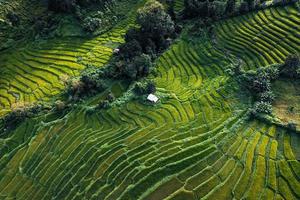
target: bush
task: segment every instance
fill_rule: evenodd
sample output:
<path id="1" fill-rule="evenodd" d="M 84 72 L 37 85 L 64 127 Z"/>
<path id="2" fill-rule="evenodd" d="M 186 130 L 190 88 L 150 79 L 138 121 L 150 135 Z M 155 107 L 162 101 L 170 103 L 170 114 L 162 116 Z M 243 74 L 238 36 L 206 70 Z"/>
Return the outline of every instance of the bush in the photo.
<path id="1" fill-rule="evenodd" d="M 227 0 L 225 11 L 225 15 L 229 15 L 229 16 L 234 14 L 235 10 L 235 2 L 237 1 L 233 0 Z"/>
<path id="2" fill-rule="evenodd" d="M 22 122 L 26 119 L 28 118 L 36 115 L 44 109 L 45 109 L 44 105 L 42 104 L 27 105 L 23 104 L 25 105 L 19 105 L 16 107 L 11 109 L 13 110 L 3 118 L 4 126 L 7 129 L 11 129 L 15 128 L 18 124 Z"/>
<path id="3" fill-rule="evenodd" d="M 110 104 L 108 100 L 101 100 L 98 105 L 97 108 L 100 109 L 105 109 L 109 108 Z"/>
<path id="4" fill-rule="evenodd" d="M 246 82 L 246 85 L 255 95 L 261 93 L 272 90 L 271 89 L 271 81 L 275 80 L 277 79 L 279 75 L 279 71 L 278 69 L 280 65 L 270 65 L 270 66 L 263 68 L 261 68 L 256 71 L 249 71 L 241 75 L 242 79 Z M 236 70 L 237 74 L 238 73 L 242 72 L 240 70 Z"/>
<path id="5" fill-rule="evenodd" d="M 135 80 L 148 75 L 150 73 L 152 66 L 152 61 L 150 56 L 146 54 L 140 54 L 142 55 L 138 55 L 132 58 L 128 58 L 126 61 L 120 60 L 114 63 L 115 73 L 118 73 L 118 76 L 129 78 L 133 80 Z"/>
<path id="6" fill-rule="evenodd" d="M 108 96 L 107 94 L 106 100 L 110 101 L 108 102 L 113 102 L 115 99 L 115 97 L 112 92 L 109 92 Z"/>
<path id="7" fill-rule="evenodd" d="M 297 129 L 297 124 L 293 122 L 289 122 L 287 125 L 287 128 L 292 131 L 296 131 Z"/>
<path id="8" fill-rule="evenodd" d="M 100 74 L 99 70 L 93 70 L 91 71 L 84 71 L 81 75 L 79 79 L 72 79 L 67 82 L 66 92 L 72 100 L 78 100 L 86 96 L 93 95 L 100 92 L 104 91 L 107 86 L 106 85 L 104 81 L 100 76 Z"/>
<path id="9" fill-rule="evenodd" d="M 138 13 L 136 21 L 140 26 L 140 41 L 141 45 L 145 49 L 147 45 L 147 43 L 145 44 L 142 42 L 152 40 L 156 46 L 160 49 L 166 48 L 165 47 L 165 41 L 168 37 L 172 37 L 174 33 L 175 28 L 174 23 L 169 15 L 166 13 L 164 8 L 162 4 L 157 1 L 153 0 L 151 0 L 146 3 L 144 7 L 138 10 Z"/>
<path id="10" fill-rule="evenodd" d="M 250 84 L 249 86 L 251 91 L 257 94 L 257 93 L 261 93 L 267 91 L 271 89 L 271 84 L 269 79 L 264 76 L 257 76 L 259 77 L 254 77 L 254 78 Z"/>
<path id="11" fill-rule="evenodd" d="M 289 55 L 286 59 L 284 64 L 282 66 L 280 71 L 281 75 L 291 78 L 299 78 L 300 76 L 300 55 L 298 54 L 292 54 L 294 55 Z"/>
<path id="12" fill-rule="evenodd" d="M 56 111 L 62 111 L 66 108 L 66 104 L 62 101 L 61 100 L 57 100 L 54 105 L 56 107 L 54 107 Z"/>
<path id="13" fill-rule="evenodd" d="M 19 16 L 15 13 L 11 11 L 12 12 L 7 13 L 6 18 L 10 21 L 13 26 L 15 26 L 19 24 L 20 20 Z"/>
<path id="14" fill-rule="evenodd" d="M 264 92 L 259 94 L 258 97 L 259 100 L 265 102 L 270 102 L 270 103 L 274 101 L 275 97 L 274 93 L 273 92 L 269 90 L 270 91 L 266 91 Z"/>
<path id="15" fill-rule="evenodd" d="M 72 10 L 75 6 L 76 0 L 48 0 L 48 10 L 58 12 L 71 12 Z"/>
<path id="16" fill-rule="evenodd" d="M 80 80 L 76 79 L 72 79 L 67 82 L 67 86 L 66 88 L 67 94 L 69 94 L 72 98 L 76 98 L 77 97 L 83 92 L 84 88 L 83 84 Z"/>
<path id="17" fill-rule="evenodd" d="M 127 42 L 120 46 L 120 57 L 126 60 L 128 60 L 141 54 L 142 54 L 142 48 L 139 42 L 135 39 L 134 39 Z"/>
<path id="18" fill-rule="evenodd" d="M 208 6 L 209 2 L 207 0 L 203 1 L 197 0 L 184 0 L 184 15 L 186 18 L 201 17 L 207 17 L 209 13 L 209 9 Z"/>
<path id="19" fill-rule="evenodd" d="M 272 106 L 270 102 L 266 102 L 260 101 L 261 102 L 257 102 L 254 104 L 253 113 L 256 114 L 256 113 L 271 114 L 272 112 Z"/>
<path id="20" fill-rule="evenodd" d="M 89 32 L 93 32 L 97 30 L 101 25 L 102 22 L 101 19 L 88 17 L 86 18 L 85 18 L 83 22 L 83 26 L 84 30 L 88 31 Z"/>
<path id="21" fill-rule="evenodd" d="M 145 81 L 147 82 L 143 81 L 145 82 L 141 81 L 143 82 L 137 82 L 134 87 L 134 92 L 138 95 L 143 95 L 153 93 L 157 92 L 156 91 L 156 87 L 154 83 L 150 81 Z"/>
<path id="22" fill-rule="evenodd" d="M 243 1 L 240 6 L 239 10 L 240 14 L 244 14 L 248 12 L 249 10 L 249 6 L 247 2 L 245 1 Z"/>

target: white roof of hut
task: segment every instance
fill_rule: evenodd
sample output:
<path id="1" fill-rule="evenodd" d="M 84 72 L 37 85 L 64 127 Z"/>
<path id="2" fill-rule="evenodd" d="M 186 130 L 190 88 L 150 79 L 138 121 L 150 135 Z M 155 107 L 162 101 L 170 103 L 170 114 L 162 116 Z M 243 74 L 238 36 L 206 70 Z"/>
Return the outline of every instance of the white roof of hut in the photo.
<path id="1" fill-rule="evenodd" d="M 152 94 L 149 94 L 147 98 L 148 101 L 156 103 L 159 99 L 156 95 Z"/>

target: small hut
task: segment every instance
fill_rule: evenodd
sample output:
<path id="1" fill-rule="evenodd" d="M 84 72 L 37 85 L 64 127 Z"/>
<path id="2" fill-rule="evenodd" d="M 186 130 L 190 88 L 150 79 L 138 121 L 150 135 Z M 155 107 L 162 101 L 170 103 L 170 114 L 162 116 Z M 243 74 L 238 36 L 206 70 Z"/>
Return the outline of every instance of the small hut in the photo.
<path id="1" fill-rule="evenodd" d="M 147 100 L 153 103 L 156 103 L 159 99 L 156 95 L 152 94 L 150 94 L 147 96 Z"/>

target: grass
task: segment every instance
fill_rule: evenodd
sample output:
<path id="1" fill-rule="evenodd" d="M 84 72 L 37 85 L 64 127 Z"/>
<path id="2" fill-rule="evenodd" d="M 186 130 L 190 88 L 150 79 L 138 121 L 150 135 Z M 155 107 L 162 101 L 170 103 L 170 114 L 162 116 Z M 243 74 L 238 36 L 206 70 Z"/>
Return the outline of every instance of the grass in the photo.
<path id="1" fill-rule="evenodd" d="M 106 92 L 88 100 L 64 115 L 57 114 L 41 116 L 24 122 L 14 132 L 0 138 L 0 198 L 33 199 L 174 199 L 182 200 L 191 199 L 255 199 L 272 197 L 290 199 L 299 199 L 299 162 L 296 158 L 299 152 L 295 148 L 299 144 L 296 135 L 279 127 L 254 120 L 246 121 L 246 114 L 251 101 L 228 71 L 234 56 L 244 60 L 244 68 L 249 69 L 275 62 L 282 62 L 287 54 L 299 50 L 296 35 L 300 17 L 295 11 L 294 5 L 282 8 L 277 7 L 218 22 L 215 27 L 217 39 L 213 44 L 209 37 L 190 37 L 184 33 L 172 46 L 157 59 L 156 63 L 158 76 L 148 77 L 157 84 L 157 90 L 163 94 L 158 105 L 148 105 L 142 101 L 132 100 L 111 108 L 90 114 L 86 113 L 86 106 L 94 105 Z M 3 110 L 8 109 L 15 101 L 15 96 L 8 92 L 12 86 L 22 101 L 50 98 L 63 87 L 59 80 L 62 74 L 75 75 L 81 71 L 87 63 L 94 64 L 100 67 L 110 58 L 112 49 L 111 43 L 122 42 L 126 29 L 132 22 L 132 18 L 128 18 L 107 33 L 87 40 L 68 38 L 47 41 L 37 48 L 32 44 L 18 51 L 2 53 L 0 59 L 4 60 L 0 100 Z M 118 98 L 126 88 L 126 84 L 116 82 L 111 87 L 112 91 Z M 288 87 L 290 97 L 296 89 L 287 82 L 278 84 L 285 91 Z M 282 39 L 281 34 L 287 35 Z M 28 87 L 33 91 L 27 92 Z"/>
<path id="2" fill-rule="evenodd" d="M 297 80 L 286 80 L 282 79 L 275 82 L 273 87 L 275 92 L 276 97 L 273 108 L 274 108 L 274 113 L 278 119 L 279 118 L 284 124 L 292 123 L 291 122 L 295 123 L 297 128 L 300 128 L 300 109 L 299 104 L 300 100 L 300 96 L 299 86 L 300 82 Z"/>

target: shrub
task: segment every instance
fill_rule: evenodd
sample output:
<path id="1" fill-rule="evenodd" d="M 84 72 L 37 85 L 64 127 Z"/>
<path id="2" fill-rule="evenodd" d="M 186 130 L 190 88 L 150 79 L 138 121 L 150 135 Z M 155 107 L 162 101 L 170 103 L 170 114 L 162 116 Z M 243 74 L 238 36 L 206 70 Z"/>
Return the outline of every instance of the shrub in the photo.
<path id="1" fill-rule="evenodd" d="M 273 102 L 275 98 L 275 96 L 273 92 L 269 90 L 270 91 L 266 91 L 264 92 L 259 94 L 258 97 L 259 100 L 265 102 Z"/>
<path id="2" fill-rule="evenodd" d="M 26 119 L 30 117 L 34 116 L 44 109 L 45 108 L 43 104 L 39 104 L 29 105 L 24 104 L 22 105 L 18 105 L 18 106 L 14 108 L 13 107 L 11 112 L 3 118 L 4 126 L 7 129 L 12 129 L 22 122 Z"/>
<path id="3" fill-rule="evenodd" d="M 247 4 L 248 4 L 248 8 L 249 10 L 253 10 L 254 9 L 256 4 L 255 5 L 255 0 L 246 0 Z"/>
<path id="4" fill-rule="evenodd" d="M 201 17 L 207 17 L 209 13 L 209 9 L 208 6 L 209 2 L 207 0 L 203 1 L 197 0 L 184 0 L 184 15 L 186 18 Z"/>
<path id="5" fill-rule="evenodd" d="M 120 46 L 120 54 L 121 58 L 126 59 L 124 60 L 128 59 L 127 60 L 139 55 L 142 54 L 142 48 L 139 42 L 135 39 L 132 40 L 127 42 Z"/>
<path id="6" fill-rule="evenodd" d="M 256 94 L 271 90 L 271 81 L 275 80 L 278 78 L 279 74 L 279 69 L 278 71 L 279 65 L 270 65 L 270 66 L 263 68 L 261 68 L 256 71 L 249 71 L 241 75 L 242 79 L 246 82 L 246 86 L 256 95 Z M 238 73 L 240 73 L 242 71 L 240 70 L 234 70 Z"/>
<path id="7" fill-rule="evenodd" d="M 132 41 L 134 40 L 139 41 L 140 35 L 139 29 L 137 28 L 132 28 L 128 30 L 125 36 L 125 41 L 128 42 Z"/>
<path id="8" fill-rule="evenodd" d="M 253 111 L 255 112 L 253 113 L 258 113 L 271 114 L 272 112 L 272 107 L 271 103 L 267 102 L 259 101 L 261 102 L 256 102 L 254 105 Z"/>
<path id="9" fill-rule="evenodd" d="M 144 7 L 138 10 L 138 13 L 136 21 L 140 26 L 141 35 L 140 33 L 140 42 L 145 41 L 149 39 L 153 41 L 157 47 L 163 46 L 161 45 L 164 44 L 166 38 L 172 36 L 175 30 L 174 23 L 169 15 L 166 13 L 163 5 L 157 1 L 153 0 L 151 0 L 146 3 Z"/>
<path id="10" fill-rule="evenodd" d="M 156 87 L 154 83 L 150 81 L 144 81 L 140 82 L 137 82 L 134 87 L 134 92 L 138 95 L 142 95 L 146 94 L 155 93 L 156 91 Z"/>
<path id="11" fill-rule="evenodd" d="M 296 54 L 292 54 L 294 55 L 290 55 L 286 58 L 285 62 L 282 66 L 280 71 L 281 75 L 291 78 L 299 78 L 300 76 L 300 55 Z"/>
<path id="12" fill-rule="evenodd" d="M 71 12 L 75 5 L 76 1 L 74 0 L 48 0 L 48 10 L 54 11 L 57 12 Z"/>
<path id="13" fill-rule="evenodd" d="M 237 1 L 233 0 L 227 0 L 226 5 L 225 11 L 225 15 L 232 15 L 235 11 L 235 2 Z"/>
<path id="14" fill-rule="evenodd" d="M 104 81 L 100 77 L 98 71 L 94 71 L 90 72 L 83 72 L 79 79 L 72 79 L 68 81 L 67 86 L 66 92 L 70 97 L 73 100 L 78 100 L 86 96 L 95 94 L 103 91 L 106 87 L 106 85 Z"/>
<path id="15" fill-rule="evenodd" d="M 167 0 L 168 8 L 168 10 L 167 11 L 170 16 L 171 16 L 172 20 L 176 19 L 176 15 L 174 9 L 175 4 L 175 0 Z"/>
<path id="16" fill-rule="evenodd" d="M 243 1 L 240 6 L 239 10 L 240 14 L 244 14 L 248 12 L 249 10 L 249 6 L 247 2 L 245 1 Z"/>
<path id="17" fill-rule="evenodd" d="M 279 71 L 280 65 L 278 64 L 275 64 L 271 65 L 267 67 L 259 69 L 257 73 L 260 74 L 261 74 L 266 77 L 271 81 L 276 80 L 279 76 Z"/>
<path id="18" fill-rule="evenodd" d="M 85 110 L 86 114 L 90 115 L 94 113 L 96 109 L 94 106 L 89 106 L 88 108 L 87 106 Z"/>
<path id="19" fill-rule="evenodd" d="M 120 60 L 114 64 L 118 71 L 119 69 L 119 76 L 121 76 L 129 78 L 133 80 L 138 79 L 142 77 L 147 76 L 150 72 L 152 65 L 151 58 L 149 55 L 145 54 L 141 54 L 132 58 L 131 59 L 124 62 L 125 61 Z"/>
<path id="20" fill-rule="evenodd" d="M 253 91 L 255 93 L 261 93 L 267 91 L 271 89 L 271 84 L 269 79 L 264 76 L 257 76 L 259 77 L 254 77 L 254 78 L 250 84 L 249 86 L 251 91 Z"/>
<path id="21" fill-rule="evenodd" d="M 62 111 L 66 108 L 66 104 L 62 101 L 61 100 L 57 100 L 54 105 L 56 107 L 54 107 L 56 111 Z"/>
<path id="22" fill-rule="evenodd" d="M 70 79 L 67 84 L 67 89 L 66 89 L 68 94 L 73 98 L 77 98 L 82 92 L 84 88 L 83 84 L 80 80 L 76 79 Z"/>
<path id="23" fill-rule="evenodd" d="M 106 100 L 110 101 L 108 102 L 113 102 L 115 99 L 115 97 L 112 92 L 109 92 L 108 96 L 107 94 Z"/>
<path id="24" fill-rule="evenodd" d="M 89 32 L 93 32 L 97 30 L 101 25 L 102 22 L 101 19 L 89 17 L 88 17 L 86 18 L 85 18 L 83 22 L 83 26 L 84 30 L 88 31 Z"/>
<path id="25" fill-rule="evenodd" d="M 296 131 L 297 129 L 297 124 L 293 122 L 288 122 L 287 127 L 288 129 L 292 131 Z"/>
<path id="26" fill-rule="evenodd" d="M 10 21 L 13 26 L 15 26 L 19 24 L 20 20 L 19 16 L 15 13 L 11 11 L 7 13 L 6 18 Z"/>
<path id="27" fill-rule="evenodd" d="M 98 105 L 97 108 L 100 109 L 105 109 L 109 108 L 110 105 L 108 100 L 101 100 Z"/>

